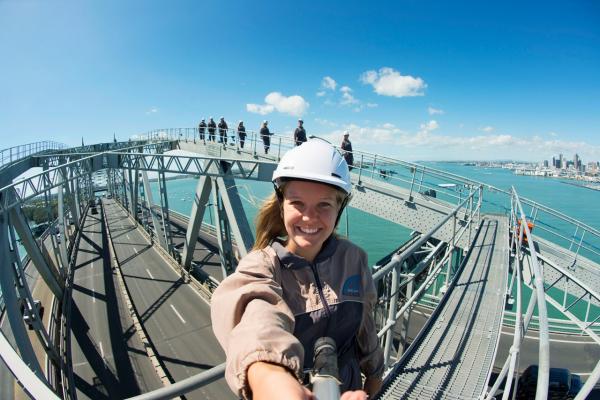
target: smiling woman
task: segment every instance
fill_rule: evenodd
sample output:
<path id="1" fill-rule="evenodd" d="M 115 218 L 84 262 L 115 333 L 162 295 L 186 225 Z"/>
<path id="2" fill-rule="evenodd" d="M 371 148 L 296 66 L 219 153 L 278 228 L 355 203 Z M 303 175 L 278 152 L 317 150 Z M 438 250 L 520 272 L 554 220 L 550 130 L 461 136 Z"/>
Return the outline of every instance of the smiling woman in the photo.
<path id="1" fill-rule="evenodd" d="M 334 232 L 342 211 L 350 199 L 351 187 L 348 166 L 339 152 L 327 142 L 319 139 L 311 139 L 285 154 L 272 176 L 276 191 L 265 203 L 257 216 L 256 239 L 254 250 L 241 260 L 235 272 L 221 283 L 212 297 L 211 310 L 214 333 L 227 354 L 226 379 L 233 391 L 246 398 L 265 399 L 310 399 L 313 394 L 300 384 L 305 381 L 304 372 L 313 368 L 313 348 L 319 337 L 329 337 L 336 342 L 342 399 L 363 399 L 378 392 L 383 371 L 383 356 L 379 346 L 372 314 L 376 293 L 365 252 L 349 241 L 338 237 Z M 361 371 L 367 377 L 363 386 Z"/>

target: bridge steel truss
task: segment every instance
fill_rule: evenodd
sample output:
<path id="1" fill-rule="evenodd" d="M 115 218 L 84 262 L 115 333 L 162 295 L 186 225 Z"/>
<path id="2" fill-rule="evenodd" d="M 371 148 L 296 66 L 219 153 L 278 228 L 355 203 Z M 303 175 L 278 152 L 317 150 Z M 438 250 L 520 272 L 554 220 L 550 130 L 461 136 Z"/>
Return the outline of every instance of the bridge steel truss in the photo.
<path id="1" fill-rule="evenodd" d="M 0 334 L 1 356 L 29 395 L 35 398 L 56 398 L 33 353 L 17 305 L 25 299 L 25 308 L 47 353 L 58 369 L 65 370 L 64 362 L 57 354 L 55 334 L 42 326 L 23 275 L 15 239 L 17 233 L 35 266 L 56 297 L 63 298 L 74 249 L 74 237 L 94 195 L 92 173 L 106 169 L 108 189 L 147 230 L 152 230 L 160 245 L 187 269 L 191 264 L 194 244 L 208 207 L 214 207 L 223 275 L 234 271 L 236 258 L 244 256 L 254 242 L 234 180 L 242 178 L 269 182 L 279 156 L 283 153 L 285 140 L 273 140 L 272 157 L 258 157 L 255 145 L 245 156 L 237 145 L 238 157 L 220 151 L 218 157 L 162 154 L 177 147 L 195 150 L 200 143 L 178 144 L 158 131 L 153 140 L 100 144 L 71 149 L 47 150 L 27 155 L 0 166 L 0 242 L 3 266 L 0 279 L 8 316 L 20 356 Z M 402 348 L 394 348 L 392 329 L 399 324 L 405 324 L 418 299 L 443 275 L 446 289 L 452 279 L 456 255 L 470 249 L 474 226 L 479 226 L 484 191 L 505 196 L 507 191 L 430 168 L 355 151 L 355 159 L 360 160 L 351 174 L 356 193 L 354 206 L 394 222 L 408 219 L 419 226 L 413 241 L 408 247 L 394 254 L 386 265 L 377 267 L 373 278 L 385 286 L 384 325 L 379 333 L 388 365 L 402 354 Z M 598 341 L 594 330 L 600 317 L 580 320 L 568 311 L 578 303 L 586 300 L 588 309 L 598 301 L 597 291 L 587 286 L 569 271 L 536 253 L 530 244 L 529 255 L 515 256 L 518 261 L 530 257 L 537 296 L 533 296 L 530 304 L 550 302 L 576 322 L 583 332 Z M 199 176 L 183 249 L 174 250 L 168 222 L 167 173 Z M 42 243 L 40 252 L 19 207 L 29 201 L 42 195 L 50 217 L 52 190 L 57 192 L 58 220 L 55 224 L 61 235 L 49 235 L 50 250 Z M 600 237 L 599 233 L 590 227 L 527 199 L 520 200 L 532 210 L 529 219 L 537 219 L 540 211 L 571 223 L 576 227 L 575 234 L 561 237 L 568 239 L 577 259 L 581 250 L 593 253 L 597 249 L 584 240 L 583 235 Z M 188 392 L 222 377 L 224 366 L 219 366 L 173 385 L 138 397 L 142 399 L 164 399 Z M 538 399 L 547 391 L 546 350 L 542 350 Z M 155 210 L 148 172 L 156 173 L 158 179 L 160 210 Z M 44 172 L 18 182 L 10 183 L 14 177 L 33 166 L 41 166 Z M 521 331 L 516 340 L 521 340 L 531 318 L 529 311 L 524 319 L 519 314 L 517 326 Z M 406 270 L 407 258 L 417 253 L 427 254 L 412 270 Z M 583 388 L 589 392 L 600 376 L 600 362 Z M 559 303 L 549 291 L 559 286 L 564 289 L 564 300 Z M 512 374 L 515 369 L 510 357 L 502 374 Z M 518 241 L 525 235 L 533 244 L 533 238 L 525 224 Z M 418 213 L 436 215 L 423 225 Z M 554 270 L 553 280 L 545 285 L 547 270 Z M 511 280 L 521 280 L 522 264 Z M 426 277 L 417 288 L 416 277 L 424 273 Z M 390 208 L 401 209 L 404 215 L 389 213 Z M 544 266 L 544 276 L 536 265 L 538 258 Z M 393 207 L 385 204 L 385 199 L 399 202 Z M 514 238 L 512 251 L 521 254 Z M 519 203 L 520 211 L 520 220 L 527 221 Z M 236 244 L 239 254 L 233 254 L 232 242 Z M 540 313 L 541 325 L 548 319 Z M 373 196 L 382 198 L 369 203 Z M 403 290 L 404 300 L 398 297 Z M 539 229 L 550 229 L 542 224 Z"/>

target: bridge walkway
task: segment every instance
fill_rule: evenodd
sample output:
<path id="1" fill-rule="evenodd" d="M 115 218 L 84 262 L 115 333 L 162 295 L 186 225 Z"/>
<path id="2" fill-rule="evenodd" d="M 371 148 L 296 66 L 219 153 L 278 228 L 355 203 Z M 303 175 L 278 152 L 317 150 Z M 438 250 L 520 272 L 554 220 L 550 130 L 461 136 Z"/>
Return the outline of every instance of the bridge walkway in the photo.
<path id="1" fill-rule="evenodd" d="M 477 399 L 484 391 L 491 371 L 500 333 L 505 298 L 504 291 L 506 285 L 509 254 L 508 222 L 505 216 L 485 216 L 482 222 L 474 244 L 452 286 L 432 317 L 390 374 L 378 399 Z"/>

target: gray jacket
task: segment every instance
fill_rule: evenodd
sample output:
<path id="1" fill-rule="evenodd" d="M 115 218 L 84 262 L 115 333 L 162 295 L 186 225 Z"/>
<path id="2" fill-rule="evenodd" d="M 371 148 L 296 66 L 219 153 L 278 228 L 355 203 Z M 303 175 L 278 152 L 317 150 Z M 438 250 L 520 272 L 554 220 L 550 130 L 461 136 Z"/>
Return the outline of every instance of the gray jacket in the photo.
<path id="1" fill-rule="evenodd" d="M 329 336 L 335 340 L 338 348 L 338 361 L 342 391 L 361 388 L 361 371 L 368 377 L 381 377 L 384 368 L 382 351 L 379 346 L 373 316 L 373 308 L 377 297 L 365 251 L 348 241 L 332 236 L 324 243 L 323 248 L 312 264 L 288 251 L 280 242 L 274 242 L 263 250 L 251 252 L 241 260 L 235 273 L 225 279 L 216 290 L 211 301 L 211 314 L 214 333 L 227 354 L 226 380 L 233 391 L 243 397 L 248 397 L 247 369 L 253 362 L 264 361 L 279 364 L 293 371 L 299 380 L 303 380 L 303 371 L 312 367 L 314 342 L 320 337 Z"/>

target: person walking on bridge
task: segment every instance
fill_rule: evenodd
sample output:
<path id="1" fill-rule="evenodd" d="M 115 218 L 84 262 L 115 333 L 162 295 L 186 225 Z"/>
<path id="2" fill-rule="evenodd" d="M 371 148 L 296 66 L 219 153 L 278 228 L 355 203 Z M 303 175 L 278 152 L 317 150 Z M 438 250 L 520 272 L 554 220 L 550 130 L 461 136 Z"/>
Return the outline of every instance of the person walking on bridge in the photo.
<path id="1" fill-rule="evenodd" d="M 206 143 L 205 138 L 205 134 L 207 125 L 206 124 L 205 119 L 202 119 L 198 126 L 199 138 L 201 140 L 205 143 L 204 144 Z"/>
<path id="2" fill-rule="evenodd" d="M 350 199 L 352 186 L 348 166 L 338 150 L 326 141 L 316 138 L 286 152 L 273 174 L 274 193 L 263 203 L 256 220 L 256 240 L 252 251 L 240 260 L 235 272 L 223 280 L 212 296 L 211 305 L 212 328 L 226 355 L 226 381 L 237 396 L 259 399 L 314 399 L 313 394 L 301 384 L 305 372 L 313 367 L 314 344 L 319 337 L 327 336 L 336 341 L 342 399 L 365 399 L 376 394 L 381 387 L 384 368 L 383 352 L 379 346 L 373 313 L 377 295 L 365 251 L 346 239 L 339 237 L 335 231 L 343 211 Z M 366 377 L 363 385 L 361 373 Z"/>
<path id="3" fill-rule="evenodd" d="M 305 130 L 303 126 L 303 120 L 299 118 L 298 122 L 298 126 L 295 131 L 294 134 L 294 141 L 296 146 L 298 146 L 307 141 L 306 131 Z"/>
<path id="4" fill-rule="evenodd" d="M 224 146 L 226 146 L 228 141 L 227 136 L 227 132 L 228 126 L 226 122 L 225 121 L 224 117 L 221 117 L 218 125 L 220 138 L 219 139 L 219 143 L 223 143 Z"/>
<path id="5" fill-rule="evenodd" d="M 209 118 L 208 127 L 208 132 L 209 136 L 208 137 L 209 141 L 215 141 L 215 138 L 216 124 L 212 117 Z"/>
<path id="6" fill-rule="evenodd" d="M 353 170 L 353 152 L 352 145 L 349 139 L 349 133 L 350 132 L 346 131 L 344 133 L 343 140 L 341 144 L 341 148 L 343 156 L 348 166 L 349 170 Z"/>
<path id="7" fill-rule="evenodd" d="M 244 125 L 242 120 L 240 120 L 237 129 L 238 137 L 240 148 L 244 148 L 245 141 L 246 135 L 246 129 Z"/>
<path id="8" fill-rule="evenodd" d="M 270 137 L 272 134 L 269 130 L 268 126 L 268 121 L 264 119 L 262 126 L 260 130 L 260 134 L 264 145 L 264 150 L 265 154 L 268 154 L 270 147 Z"/>

